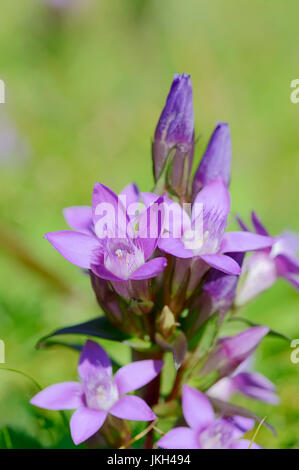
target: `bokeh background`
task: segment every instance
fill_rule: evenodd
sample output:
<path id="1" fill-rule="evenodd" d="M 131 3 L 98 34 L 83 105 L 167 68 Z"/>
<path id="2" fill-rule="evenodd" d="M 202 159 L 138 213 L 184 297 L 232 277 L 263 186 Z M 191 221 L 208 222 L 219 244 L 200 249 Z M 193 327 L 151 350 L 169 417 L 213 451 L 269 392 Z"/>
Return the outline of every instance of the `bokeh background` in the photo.
<path id="1" fill-rule="evenodd" d="M 298 211 L 299 143 L 299 106 L 290 102 L 290 81 L 298 77 L 298 24 L 299 6 L 297 0 L 238 0 L 28 0 L 24 1 L 2 0 L 0 8 L 0 78 L 6 82 L 6 103 L 0 105 L 0 335 L 6 345 L 6 367 L 17 368 L 30 374 L 44 386 L 63 380 L 72 380 L 76 375 L 77 353 L 65 348 L 35 350 L 35 344 L 40 337 L 58 327 L 90 319 L 99 313 L 88 278 L 62 258 L 42 237 L 46 232 L 67 228 L 61 213 L 64 207 L 90 203 L 94 181 L 103 182 L 117 191 L 132 180 L 147 192 L 152 186 L 150 147 L 152 135 L 174 73 L 191 73 L 194 89 L 194 102 L 198 142 L 194 159 L 198 162 L 217 120 L 230 122 L 233 143 L 233 176 L 231 186 L 233 211 L 248 220 L 250 211 L 256 210 L 273 235 L 287 228 L 299 231 Z M 246 406 L 267 419 L 277 430 L 276 438 L 265 428 L 260 431 L 257 442 L 268 448 L 299 448 L 299 366 L 290 362 L 290 344 L 280 339 L 266 339 L 256 355 L 256 369 L 265 374 L 277 385 L 282 403 L 275 407 L 236 397 L 236 402 Z M 72 446 L 69 437 L 64 438 L 63 422 L 58 412 L 41 413 L 29 405 L 28 400 L 37 391 L 30 380 L 10 372 L 0 371 L 0 447 Z M 299 338 L 298 309 L 298 294 L 282 280 L 241 312 L 252 321 L 267 324 L 293 338 Z M 109 347 L 111 353 L 124 363 L 128 360 L 128 351 Z"/>

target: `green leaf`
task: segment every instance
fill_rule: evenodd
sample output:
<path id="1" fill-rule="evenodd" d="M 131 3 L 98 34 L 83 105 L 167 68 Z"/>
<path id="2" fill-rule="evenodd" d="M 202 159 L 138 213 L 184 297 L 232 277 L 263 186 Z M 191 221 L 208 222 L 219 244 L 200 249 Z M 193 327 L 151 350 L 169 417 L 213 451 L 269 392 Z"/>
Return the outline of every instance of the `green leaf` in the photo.
<path id="1" fill-rule="evenodd" d="M 196 349 L 195 354 L 198 359 L 203 357 L 206 355 L 213 345 L 218 331 L 218 314 L 215 314 L 207 320 L 197 331 L 194 336 L 190 339 L 189 344 L 190 349 Z"/>
<path id="2" fill-rule="evenodd" d="M 233 321 L 237 321 L 246 324 L 246 325 L 251 327 L 262 326 L 245 318 L 233 316 L 228 320 L 229 322 Z M 284 340 L 290 343 L 291 339 L 291 338 L 286 335 L 275 330 L 270 329 L 270 330 L 267 335 L 268 336 L 273 336 Z"/>
<path id="3" fill-rule="evenodd" d="M 130 336 L 118 330 L 104 317 L 99 317 L 90 321 L 67 327 L 56 330 L 48 335 L 45 336 L 39 340 L 36 346 L 38 348 L 44 347 L 48 339 L 54 336 L 68 334 L 75 334 L 91 336 L 106 339 L 117 341 L 122 341 L 125 339 L 130 338 Z"/>
<path id="4" fill-rule="evenodd" d="M 185 334 L 179 329 L 171 338 L 164 339 L 160 333 L 156 333 L 155 338 L 158 345 L 164 350 L 172 352 L 175 366 L 176 370 L 178 370 L 183 362 L 188 348 L 187 341 Z"/>

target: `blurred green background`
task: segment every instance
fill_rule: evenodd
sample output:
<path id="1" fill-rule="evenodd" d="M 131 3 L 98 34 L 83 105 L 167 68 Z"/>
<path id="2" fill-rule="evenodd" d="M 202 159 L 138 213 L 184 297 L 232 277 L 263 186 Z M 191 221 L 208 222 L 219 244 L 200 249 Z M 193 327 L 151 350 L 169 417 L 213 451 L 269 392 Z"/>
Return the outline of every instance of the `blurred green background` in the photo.
<path id="1" fill-rule="evenodd" d="M 150 141 L 174 73 L 190 73 L 193 81 L 196 131 L 199 138 L 195 158 L 197 163 L 217 120 L 230 122 L 233 143 L 233 176 L 231 186 L 233 210 L 248 220 L 250 210 L 255 209 L 273 235 L 287 228 L 299 231 L 298 211 L 299 151 L 299 106 L 290 102 L 290 81 L 298 76 L 298 25 L 299 5 L 296 0 L 186 0 L 74 0 L 75 8 L 53 9 L 42 0 L 2 0 L 0 8 L 0 78 L 6 82 L 6 104 L 0 104 L 0 337 L 6 343 L 6 366 L 20 369 L 29 373 L 45 386 L 51 383 L 76 378 L 77 353 L 64 348 L 36 351 L 35 344 L 40 337 L 56 328 L 95 317 L 99 312 L 87 277 L 61 257 L 42 237 L 46 232 L 67 228 L 61 213 L 64 207 L 90 203 L 94 181 L 103 182 L 117 191 L 131 181 L 135 181 L 146 191 L 152 188 Z M 262 429 L 257 439 L 262 446 L 276 448 L 299 448 L 299 366 L 290 362 L 290 344 L 278 339 L 266 339 L 257 354 L 256 367 L 278 385 L 281 403 L 277 408 L 242 398 L 236 400 L 263 416 L 276 428 L 278 436 L 274 437 L 267 429 Z M 58 440 L 61 447 L 71 446 L 69 438 L 62 440 L 63 430 L 61 416 L 55 412 L 41 414 L 27 403 L 36 390 L 29 380 L 8 372 L 0 371 L 0 410 L 1 446 L 34 447 L 39 445 L 35 439 L 49 446 Z M 244 315 L 256 322 L 269 325 L 293 338 L 299 338 L 298 309 L 298 294 L 282 280 L 243 310 Z M 112 348 L 112 354 L 119 356 L 119 351 Z M 126 350 L 121 360 L 128 361 Z"/>

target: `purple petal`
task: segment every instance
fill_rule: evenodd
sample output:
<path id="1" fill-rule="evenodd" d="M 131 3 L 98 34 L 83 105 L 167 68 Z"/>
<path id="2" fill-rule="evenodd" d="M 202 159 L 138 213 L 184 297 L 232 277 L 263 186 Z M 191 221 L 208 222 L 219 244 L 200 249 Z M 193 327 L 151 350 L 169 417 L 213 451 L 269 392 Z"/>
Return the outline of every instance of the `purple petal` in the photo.
<path id="1" fill-rule="evenodd" d="M 146 262 L 146 263 L 136 270 L 130 277 L 130 279 L 135 280 L 149 279 L 158 276 L 165 268 L 167 266 L 167 262 L 166 258 L 162 257 L 158 257 Z"/>
<path id="2" fill-rule="evenodd" d="M 213 408 L 208 399 L 203 393 L 185 384 L 183 387 L 182 404 L 184 417 L 188 425 L 193 429 L 198 432 L 205 427 L 212 423 L 214 419 L 214 413 Z"/>
<path id="3" fill-rule="evenodd" d="M 196 197 L 193 206 L 198 203 L 203 205 L 203 215 L 204 219 L 213 218 L 217 215 L 217 217 L 225 222 L 228 216 L 230 209 L 230 197 L 228 189 L 226 185 L 221 178 L 216 178 L 201 190 Z M 194 213 L 194 209 L 192 209 L 192 213 Z"/>
<path id="4" fill-rule="evenodd" d="M 30 401 L 31 404 L 41 408 L 52 410 L 61 410 L 74 409 L 80 407 L 82 404 L 82 396 L 83 392 L 81 383 L 76 382 L 64 382 L 49 386 L 34 396 Z"/>
<path id="5" fill-rule="evenodd" d="M 165 449 L 199 449 L 199 443 L 197 439 L 197 435 L 195 431 L 187 427 L 178 427 L 173 429 L 163 436 L 157 443 L 158 446 Z"/>
<path id="6" fill-rule="evenodd" d="M 136 242 L 142 249 L 144 253 L 145 259 L 148 259 L 153 253 L 157 245 L 158 239 L 159 239 L 163 229 L 165 215 L 164 206 L 164 197 L 158 197 L 153 204 L 152 204 L 144 211 L 142 213 L 139 219 L 138 236 Z"/>
<path id="7" fill-rule="evenodd" d="M 239 216 L 236 216 L 236 220 L 238 223 L 240 227 L 243 231 L 249 232 L 249 230 L 245 223 L 243 221 Z"/>
<path id="8" fill-rule="evenodd" d="M 293 275 L 289 274 L 285 274 L 284 277 L 293 287 L 299 291 L 299 281 L 298 276 Z"/>
<path id="9" fill-rule="evenodd" d="M 283 254 L 287 255 L 292 256 L 296 255 L 299 250 L 299 235 L 294 232 L 286 231 L 282 233 L 277 237 L 277 241 L 273 247 L 273 251 L 275 255 L 279 254 Z"/>
<path id="10" fill-rule="evenodd" d="M 205 261 L 206 263 L 214 268 L 219 270 L 227 274 L 239 275 L 241 273 L 241 269 L 238 263 L 233 259 L 229 256 L 218 254 L 212 254 L 210 255 L 200 255 L 201 259 Z"/>
<path id="11" fill-rule="evenodd" d="M 92 210 L 90 206 L 75 206 L 69 207 L 63 210 L 64 217 L 68 225 L 73 229 L 80 232 L 88 234 L 92 233 L 91 229 L 93 224 L 92 215 Z"/>
<path id="12" fill-rule="evenodd" d="M 248 329 L 244 331 L 233 337 L 222 340 L 222 346 L 225 349 L 227 357 L 232 358 L 236 358 L 242 356 L 243 360 L 247 358 L 249 354 L 248 353 L 253 351 L 258 345 L 263 338 L 263 337 L 267 335 L 269 331 L 269 328 L 265 326 L 257 326 Z"/>
<path id="13" fill-rule="evenodd" d="M 269 236 L 269 234 L 265 227 L 264 226 L 255 212 L 252 212 L 251 216 L 253 225 L 256 232 L 258 234 L 266 236 Z"/>
<path id="14" fill-rule="evenodd" d="M 230 181 L 231 165 L 231 141 L 229 125 L 226 123 L 219 123 L 216 127 L 214 131 L 194 177 L 192 191 L 194 198 L 199 190 L 219 176 L 222 177 L 223 181 L 228 185 Z"/>
<path id="15" fill-rule="evenodd" d="M 213 371 L 218 371 L 218 375 L 219 379 L 230 374 L 245 360 L 253 353 L 264 336 L 268 334 L 270 328 L 262 326 L 250 328 L 234 336 L 220 339 L 214 349 L 212 350 L 202 368 L 201 373 L 203 374 L 207 374 Z"/>
<path id="16" fill-rule="evenodd" d="M 119 418 L 124 419 L 140 421 L 152 421 L 156 419 L 155 415 L 145 401 L 139 397 L 128 395 L 120 398 L 112 407 L 109 411 L 110 414 Z"/>
<path id="17" fill-rule="evenodd" d="M 119 369 L 114 376 L 114 380 L 117 387 L 120 395 L 122 395 L 142 387 L 148 383 L 156 377 L 160 372 L 163 366 L 163 361 L 157 360 L 144 360 L 131 363 Z"/>
<path id="18" fill-rule="evenodd" d="M 279 403 L 279 399 L 275 392 L 275 387 L 267 378 L 260 374 L 256 373 L 248 373 L 244 372 L 236 375 L 232 378 L 233 384 L 235 389 L 244 394 L 252 398 L 268 403 L 275 405 Z"/>
<path id="19" fill-rule="evenodd" d="M 229 448 L 232 449 L 249 449 L 250 443 L 251 441 L 246 439 L 242 439 L 232 443 Z M 253 442 L 250 448 L 251 449 L 261 449 L 261 447 L 257 444 Z"/>
<path id="20" fill-rule="evenodd" d="M 122 195 L 126 196 L 126 207 L 127 207 L 131 204 L 138 203 L 140 198 L 140 195 L 139 190 L 136 184 L 132 183 L 130 184 L 129 184 L 121 191 L 120 195 Z"/>
<path id="21" fill-rule="evenodd" d="M 112 374 L 112 369 L 111 362 L 108 356 L 105 351 L 100 345 L 93 341 L 87 340 L 85 344 L 81 353 L 79 364 L 78 368 L 79 374 L 82 380 L 87 379 L 92 376 L 98 376 L 104 372 L 109 376 L 113 375 Z"/>
<path id="22" fill-rule="evenodd" d="M 93 273 L 100 278 L 105 280 L 117 282 L 126 280 L 127 279 L 123 279 L 117 276 L 107 269 L 103 264 L 96 264 L 98 265 L 93 264 L 92 263 L 90 267 Z"/>
<path id="23" fill-rule="evenodd" d="M 253 251 L 267 248 L 273 245 L 276 241 L 274 238 L 256 234 L 249 232 L 241 232 L 237 231 L 235 232 L 229 232 L 224 234 L 221 245 L 220 250 L 222 252 L 240 252 Z"/>
<path id="24" fill-rule="evenodd" d="M 107 412 L 99 410 L 90 409 L 84 406 L 82 406 L 75 411 L 71 418 L 70 423 L 71 434 L 74 444 L 78 445 L 88 439 L 92 436 L 101 428 L 105 421 L 107 416 Z"/>
<path id="25" fill-rule="evenodd" d="M 277 278 L 277 271 L 275 261 L 267 252 L 261 251 L 262 252 L 257 252 L 245 259 L 245 261 L 242 273 L 242 281 L 237 290 L 237 294 L 235 300 L 235 305 L 242 305 L 250 300 L 273 285 Z"/>
<path id="26" fill-rule="evenodd" d="M 179 258 L 190 258 L 194 257 L 194 254 L 192 250 L 188 249 L 186 249 L 183 243 L 180 239 L 176 238 L 170 238 L 172 237 L 168 238 L 160 238 L 159 242 L 158 243 L 159 249 L 163 251 Z"/>
<path id="27" fill-rule="evenodd" d="M 234 388 L 233 381 L 231 377 L 224 377 L 217 382 L 211 387 L 208 389 L 207 393 L 210 397 L 218 399 L 224 401 L 229 401 L 235 390 Z"/>
<path id="28" fill-rule="evenodd" d="M 113 237 L 117 237 L 121 238 L 126 236 L 126 232 L 129 219 L 124 206 L 120 198 L 110 189 L 104 185 L 97 182 L 94 187 L 92 206 L 92 213 L 95 231 L 99 238 L 104 238 L 105 233 Z M 105 226 L 107 231 L 103 230 Z"/>
<path id="29" fill-rule="evenodd" d="M 238 439 L 244 435 L 247 432 L 253 429 L 255 425 L 255 421 L 254 419 L 241 416 L 233 416 L 225 419 L 233 425 L 233 439 Z"/>
<path id="30" fill-rule="evenodd" d="M 100 250 L 100 245 L 98 241 L 95 237 L 87 235 L 86 234 L 72 231 L 59 231 L 57 232 L 49 232 L 44 236 L 63 257 L 73 264 L 82 268 L 89 269 L 92 262 L 95 258 L 96 253 Z"/>
<path id="31" fill-rule="evenodd" d="M 285 276 L 283 275 L 291 273 L 295 274 L 299 274 L 299 259 L 293 256 L 281 254 L 280 254 L 275 257 L 275 262 L 278 273 L 281 276 Z"/>

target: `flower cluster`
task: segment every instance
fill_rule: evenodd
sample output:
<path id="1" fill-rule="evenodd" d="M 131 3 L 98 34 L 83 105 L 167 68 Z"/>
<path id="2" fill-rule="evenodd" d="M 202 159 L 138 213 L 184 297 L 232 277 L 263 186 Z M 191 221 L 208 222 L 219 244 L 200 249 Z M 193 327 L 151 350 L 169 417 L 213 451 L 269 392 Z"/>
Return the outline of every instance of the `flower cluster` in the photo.
<path id="1" fill-rule="evenodd" d="M 101 183 L 95 183 L 91 206 L 70 207 L 64 210 L 64 217 L 71 230 L 47 233 L 45 237 L 64 258 L 87 272 L 100 307 L 105 315 L 86 323 L 59 330 L 54 333 L 76 333 L 125 342 L 140 359 L 118 369 L 113 377 L 111 363 L 103 348 L 93 341 L 88 340 L 82 350 L 79 362 L 79 382 L 66 382 L 48 387 L 30 400 L 33 405 L 53 410 L 76 409 L 69 423 L 73 440 L 76 445 L 99 433 L 111 447 L 119 445 L 119 439 L 110 435 L 121 437 L 124 420 L 153 421 L 163 428 L 163 416 L 171 414 L 179 422 L 155 444 L 163 448 L 205 449 L 210 448 L 233 449 L 248 448 L 250 441 L 240 438 L 254 426 L 255 415 L 240 407 L 234 407 L 228 401 L 236 392 L 273 404 L 278 402 L 275 387 L 266 377 L 250 370 L 253 352 L 269 331 L 269 327 L 256 325 L 231 337 L 223 336 L 223 331 L 238 307 L 272 285 L 278 277 L 284 277 L 299 291 L 299 261 L 296 257 L 299 239 L 295 234 L 285 233 L 275 238 L 270 236 L 256 215 L 252 215 L 253 233 L 239 220 L 241 231 L 228 231 L 230 207 L 231 140 L 228 123 L 218 123 L 193 178 L 191 174 L 195 140 L 191 77 L 184 74 L 175 77 L 155 131 L 152 149 L 155 185 L 152 192 L 141 192 L 135 184 L 128 184 L 119 195 Z M 160 374 L 168 376 L 169 370 L 162 364 L 165 352 L 172 352 L 176 376 L 169 396 L 162 395 L 160 388 Z M 155 445 L 152 429 L 146 441 L 147 449 Z M 127 394 L 139 388 L 139 396 Z"/>

